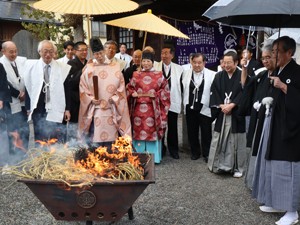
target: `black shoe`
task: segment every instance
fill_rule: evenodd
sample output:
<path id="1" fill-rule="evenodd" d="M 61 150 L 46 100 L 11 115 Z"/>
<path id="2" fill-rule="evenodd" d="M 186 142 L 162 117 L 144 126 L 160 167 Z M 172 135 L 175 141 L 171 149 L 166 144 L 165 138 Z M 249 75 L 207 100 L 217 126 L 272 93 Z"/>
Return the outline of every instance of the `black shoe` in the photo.
<path id="1" fill-rule="evenodd" d="M 191 158 L 191 160 L 196 160 L 200 158 L 200 156 L 196 156 L 192 155 Z"/>
<path id="2" fill-rule="evenodd" d="M 204 157 L 203 159 L 206 164 L 208 161 L 208 157 Z"/>
<path id="3" fill-rule="evenodd" d="M 179 159 L 179 157 L 178 153 L 170 153 L 171 157 L 175 159 Z"/>

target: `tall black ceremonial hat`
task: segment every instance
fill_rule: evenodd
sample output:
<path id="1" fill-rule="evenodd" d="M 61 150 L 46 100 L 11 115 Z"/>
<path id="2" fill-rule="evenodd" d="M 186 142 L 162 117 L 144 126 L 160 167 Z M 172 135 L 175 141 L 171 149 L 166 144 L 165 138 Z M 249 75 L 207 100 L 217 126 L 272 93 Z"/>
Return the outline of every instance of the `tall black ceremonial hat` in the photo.
<path id="1" fill-rule="evenodd" d="M 143 51 L 142 55 L 142 59 L 148 59 L 152 61 L 153 63 L 154 61 L 154 56 L 153 52 L 147 51 Z"/>
<path id="2" fill-rule="evenodd" d="M 103 45 L 101 41 L 98 37 L 92 37 L 90 40 L 90 47 L 93 53 L 98 52 L 104 49 Z"/>

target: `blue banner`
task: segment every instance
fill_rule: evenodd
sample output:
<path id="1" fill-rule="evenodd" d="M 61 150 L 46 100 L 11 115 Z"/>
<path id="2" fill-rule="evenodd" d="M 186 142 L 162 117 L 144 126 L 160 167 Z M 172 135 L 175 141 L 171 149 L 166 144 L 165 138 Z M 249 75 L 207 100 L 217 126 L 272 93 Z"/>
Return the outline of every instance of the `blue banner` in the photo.
<path id="1" fill-rule="evenodd" d="M 224 50 L 229 49 L 234 49 L 238 50 L 245 46 L 247 41 L 247 35 L 248 31 L 243 32 L 242 29 L 219 25 L 214 25 L 199 21 L 195 22 L 177 22 L 177 26 L 180 31 L 188 35 L 191 38 L 188 40 L 179 38 L 176 42 L 176 52 L 177 60 L 178 64 L 182 65 L 188 63 L 189 53 L 203 53 L 206 55 L 207 59 L 206 67 L 210 68 L 219 65 L 219 59 L 223 54 Z M 256 40 L 255 36 L 251 35 L 249 39 L 249 46 L 255 49 L 256 47 Z"/>

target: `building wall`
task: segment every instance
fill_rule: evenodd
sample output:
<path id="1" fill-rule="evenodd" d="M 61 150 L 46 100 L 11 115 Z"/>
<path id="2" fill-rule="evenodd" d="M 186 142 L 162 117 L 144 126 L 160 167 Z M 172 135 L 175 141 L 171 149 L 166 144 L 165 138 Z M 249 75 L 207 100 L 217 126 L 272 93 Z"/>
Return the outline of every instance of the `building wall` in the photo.
<path id="1" fill-rule="evenodd" d="M 12 40 L 12 37 L 20 30 L 24 29 L 21 24 L 20 22 L 15 22 L 11 21 L 1 20 L 0 23 L 0 39 L 1 43 L 5 41 Z"/>

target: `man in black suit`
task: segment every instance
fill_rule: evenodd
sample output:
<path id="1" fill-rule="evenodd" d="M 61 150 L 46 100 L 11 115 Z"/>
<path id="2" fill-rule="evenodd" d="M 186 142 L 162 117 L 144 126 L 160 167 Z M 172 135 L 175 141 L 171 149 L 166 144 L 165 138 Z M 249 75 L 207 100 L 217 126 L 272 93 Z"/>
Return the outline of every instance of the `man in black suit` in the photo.
<path id="1" fill-rule="evenodd" d="M 11 112 L 9 103 L 12 101 L 9 89 L 8 88 L 8 84 L 5 70 L 2 64 L 0 62 L 0 139 L 1 147 L 0 151 L 1 155 L 0 162 L 0 166 L 7 163 L 8 157 L 9 148 L 8 143 L 7 128 L 6 119 L 6 115 L 10 113 Z M 7 144 L 7 149 L 6 147 Z"/>
<path id="2" fill-rule="evenodd" d="M 138 49 L 136 50 L 135 50 L 132 56 L 132 60 L 130 64 L 131 64 L 129 68 L 126 69 L 124 73 L 125 85 L 127 85 L 132 77 L 133 73 L 139 69 L 140 67 L 142 55 L 142 51 Z"/>
<path id="3" fill-rule="evenodd" d="M 78 117 L 80 104 L 79 87 L 80 79 L 82 72 L 83 69 L 87 62 L 88 47 L 86 43 L 81 41 L 80 41 L 76 43 L 75 44 L 74 48 L 75 52 L 75 58 L 69 61 L 68 63 L 71 67 L 69 74 L 65 83 L 66 95 L 66 109 L 70 111 L 71 116 L 68 127 L 67 135 L 68 135 L 67 139 L 72 138 L 76 139 L 77 135 Z"/>
<path id="4" fill-rule="evenodd" d="M 2 64 L 0 62 L 0 114 L 0 125 L 2 128 L 2 123 L 6 122 L 5 121 L 5 114 L 10 113 L 10 107 L 9 103 L 12 101 L 9 88 L 8 89 L 8 84 L 6 72 Z"/>

